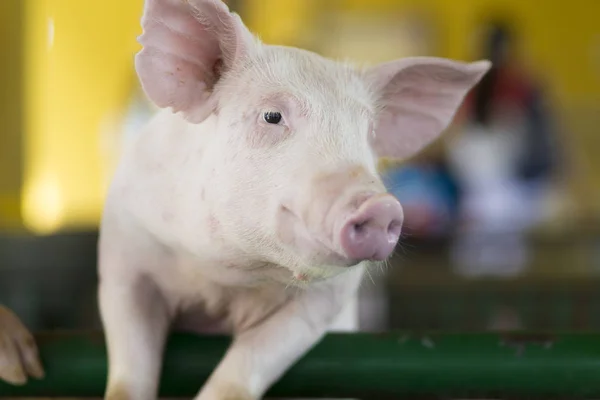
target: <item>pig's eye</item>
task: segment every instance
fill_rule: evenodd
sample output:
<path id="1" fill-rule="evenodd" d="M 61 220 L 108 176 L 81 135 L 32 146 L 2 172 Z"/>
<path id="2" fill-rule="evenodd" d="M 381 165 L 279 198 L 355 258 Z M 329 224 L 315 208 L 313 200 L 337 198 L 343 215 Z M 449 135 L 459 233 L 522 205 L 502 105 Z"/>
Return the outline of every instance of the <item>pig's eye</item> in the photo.
<path id="1" fill-rule="evenodd" d="M 264 112 L 263 117 L 264 121 L 270 124 L 279 124 L 279 123 L 282 119 L 282 114 L 278 112 L 274 112 L 270 111 L 271 112 Z"/>

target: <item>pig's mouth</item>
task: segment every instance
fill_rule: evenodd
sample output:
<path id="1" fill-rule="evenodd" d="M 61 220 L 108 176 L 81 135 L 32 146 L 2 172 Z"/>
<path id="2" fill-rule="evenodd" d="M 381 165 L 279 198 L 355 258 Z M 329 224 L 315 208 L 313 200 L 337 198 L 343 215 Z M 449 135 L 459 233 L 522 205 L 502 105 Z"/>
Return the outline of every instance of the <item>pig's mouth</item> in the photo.
<path id="1" fill-rule="evenodd" d="M 281 210 L 288 224 L 292 225 L 294 233 L 293 238 L 284 241 L 293 245 L 295 252 L 301 253 L 305 256 L 307 253 L 312 254 L 304 264 L 311 265 L 317 265 L 335 267 L 351 267 L 360 263 L 360 260 L 349 259 L 334 243 L 334 241 L 329 239 L 309 228 L 296 213 L 292 211 L 289 207 L 282 205 Z"/>

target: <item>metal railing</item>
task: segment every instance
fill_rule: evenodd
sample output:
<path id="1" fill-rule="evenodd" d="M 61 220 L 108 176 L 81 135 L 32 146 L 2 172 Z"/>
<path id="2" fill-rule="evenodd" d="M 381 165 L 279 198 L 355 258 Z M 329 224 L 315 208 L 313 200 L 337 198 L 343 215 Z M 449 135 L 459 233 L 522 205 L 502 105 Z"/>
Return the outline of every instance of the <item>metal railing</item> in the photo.
<path id="1" fill-rule="evenodd" d="M 395 332 L 380 334 L 330 334 L 285 374 L 270 390 L 269 396 L 322 398 L 343 397 L 380 399 L 417 398 L 514 398 L 567 399 L 600 397 L 600 334 L 582 333 L 576 334 L 488 333 L 416 333 Z M 102 397 L 106 380 L 107 363 L 104 341 L 100 333 L 67 333 L 38 334 L 41 355 L 48 374 L 45 379 L 17 387 L 0 383 L 0 397 Z M 229 337 L 174 334 L 168 342 L 159 394 L 165 397 L 193 397 L 219 361 L 229 343 Z"/>

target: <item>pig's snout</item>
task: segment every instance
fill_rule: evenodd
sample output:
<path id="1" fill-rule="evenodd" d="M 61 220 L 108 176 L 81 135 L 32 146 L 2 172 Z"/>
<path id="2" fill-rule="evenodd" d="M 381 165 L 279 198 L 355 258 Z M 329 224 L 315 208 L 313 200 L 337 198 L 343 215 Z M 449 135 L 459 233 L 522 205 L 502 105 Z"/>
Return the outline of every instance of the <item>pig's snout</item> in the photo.
<path id="1" fill-rule="evenodd" d="M 367 198 L 348 219 L 341 228 L 339 238 L 341 247 L 348 257 L 355 260 L 374 260 L 381 261 L 387 259 L 392 253 L 399 239 L 403 221 L 403 210 L 401 205 L 395 197 L 389 194 L 384 194 Z"/>

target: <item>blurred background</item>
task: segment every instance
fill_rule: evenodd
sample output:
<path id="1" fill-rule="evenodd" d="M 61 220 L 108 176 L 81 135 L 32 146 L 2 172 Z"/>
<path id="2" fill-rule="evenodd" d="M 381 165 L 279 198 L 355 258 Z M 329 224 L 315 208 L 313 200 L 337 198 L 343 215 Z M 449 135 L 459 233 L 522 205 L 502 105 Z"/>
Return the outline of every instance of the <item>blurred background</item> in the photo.
<path id="1" fill-rule="evenodd" d="M 265 42 L 304 47 L 325 55 L 370 64 L 405 56 L 432 55 L 470 61 L 482 58 L 494 60 L 494 68 L 471 93 L 445 137 L 416 158 L 399 163 L 382 159 L 381 167 L 389 188 L 404 202 L 407 233 L 385 273 L 375 275 L 362 286 L 360 319 L 364 330 L 411 329 L 477 330 L 496 329 L 600 329 L 600 133 L 600 2 L 593 0 L 547 0 L 543 2 L 512 0 L 233 0 L 227 2 Z M 0 5 L 0 191 L 0 302 L 14 309 L 32 330 L 99 327 L 96 300 L 96 237 L 104 196 L 123 140 L 145 122 L 154 110 L 141 93 L 133 67 L 143 1 L 1 0 Z"/>

